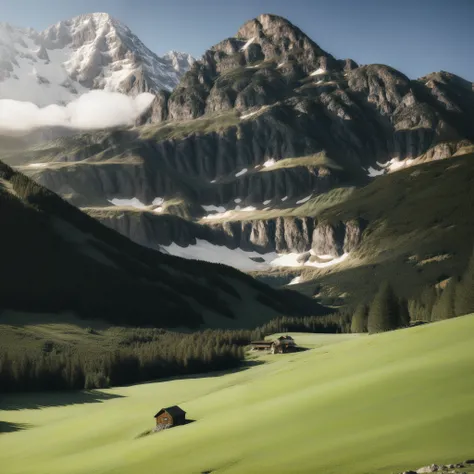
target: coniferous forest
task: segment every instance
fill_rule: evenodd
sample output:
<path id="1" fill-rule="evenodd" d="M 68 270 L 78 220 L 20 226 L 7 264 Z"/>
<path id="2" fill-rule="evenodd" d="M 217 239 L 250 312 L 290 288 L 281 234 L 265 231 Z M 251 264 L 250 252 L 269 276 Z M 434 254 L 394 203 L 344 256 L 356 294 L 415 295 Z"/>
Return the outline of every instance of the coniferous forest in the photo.
<path id="1" fill-rule="evenodd" d="M 90 389 L 124 385 L 170 377 L 232 369 L 241 366 L 245 359 L 245 347 L 252 341 L 274 333 L 285 332 L 339 333 L 384 332 L 408 326 L 412 323 L 436 321 L 474 312 L 474 304 L 469 290 L 474 270 L 474 258 L 472 258 L 461 278 L 451 277 L 443 287 L 428 287 L 415 297 L 408 300 L 398 297 L 387 281 L 381 284 L 372 301 L 368 303 L 359 303 L 354 307 L 343 307 L 336 312 L 325 316 L 287 317 L 277 318 L 254 330 L 209 330 L 185 334 L 150 328 L 127 329 L 126 335 L 113 351 L 78 352 L 72 347 L 59 346 L 51 341 L 45 341 L 41 350 L 25 350 L 21 355 L 7 351 L 0 352 L 0 392 L 16 392 L 48 390 Z"/>
<path id="2" fill-rule="evenodd" d="M 325 316 L 291 317 L 278 318 L 255 330 L 208 330 L 186 334 L 148 328 L 124 329 L 125 335 L 114 350 L 98 349 L 77 351 L 74 347 L 59 345 L 51 341 L 45 341 L 40 349 L 27 349 L 20 354 L 7 351 L 0 352 L 0 392 L 13 392 L 103 388 L 111 386 L 120 386 L 170 377 L 232 369 L 241 366 L 245 360 L 245 348 L 253 340 L 262 339 L 266 336 L 278 332 L 350 333 L 350 312 L 340 312 Z M 89 333 L 93 336 L 97 332 L 89 327 Z"/>
<path id="3" fill-rule="evenodd" d="M 131 329 L 115 351 L 76 351 L 71 347 L 64 348 L 50 341 L 45 341 L 40 351 L 30 350 L 20 355 L 7 352 L 0 353 L 0 392 L 8 392 L 104 388 L 175 376 L 179 376 L 234 368 L 239 366 L 244 358 L 244 346 L 249 343 L 252 336 L 252 331 L 206 331 L 190 334 L 172 333 L 157 329 Z"/>
<path id="4" fill-rule="evenodd" d="M 41 350 L 25 350 L 21 355 L 7 351 L 0 352 L 0 392 L 16 392 L 46 390 L 90 389 L 131 384 L 150 380 L 236 368 L 243 364 L 245 357 L 245 347 L 252 341 L 277 332 L 358 333 L 365 332 L 374 333 L 388 331 L 408 326 L 417 322 L 430 322 L 474 312 L 474 302 L 471 291 L 474 272 L 474 258 L 472 256 L 462 277 L 452 277 L 441 286 L 428 286 L 416 296 L 408 300 L 399 297 L 387 281 L 381 284 L 372 301 L 358 304 L 354 307 L 343 307 L 336 312 L 325 316 L 280 317 L 254 330 L 209 330 L 185 334 L 150 328 L 127 329 L 127 336 L 122 339 L 117 348 L 111 351 L 76 352 L 73 347 L 59 346 L 52 342 L 45 341 Z"/>

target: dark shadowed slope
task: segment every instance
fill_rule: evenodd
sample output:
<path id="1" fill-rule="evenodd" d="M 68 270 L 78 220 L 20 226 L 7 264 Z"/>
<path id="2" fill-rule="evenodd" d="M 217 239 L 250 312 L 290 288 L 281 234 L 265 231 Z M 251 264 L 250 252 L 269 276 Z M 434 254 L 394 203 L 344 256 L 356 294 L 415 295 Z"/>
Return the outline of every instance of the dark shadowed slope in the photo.
<path id="1" fill-rule="evenodd" d="M 0 307 L 38 312 L 54 312 L 72 310 L 83 317 L 104 319 L 115 323 L 172 327 L 182 326 L 195 327 L 205 324 L 220 326 L 254 326 L 276 315 L 302 311 L 317 311 L 311 301 L 300 300 L 292 306 L 292 295 L 276 292 L 230 267 L 180 259 L 141 247 L 78 210 L 47 189 L 35 183 L 25 176 L 0 163 L 0 210 L 2 233 L 2 249 L 0 279 Z"/>

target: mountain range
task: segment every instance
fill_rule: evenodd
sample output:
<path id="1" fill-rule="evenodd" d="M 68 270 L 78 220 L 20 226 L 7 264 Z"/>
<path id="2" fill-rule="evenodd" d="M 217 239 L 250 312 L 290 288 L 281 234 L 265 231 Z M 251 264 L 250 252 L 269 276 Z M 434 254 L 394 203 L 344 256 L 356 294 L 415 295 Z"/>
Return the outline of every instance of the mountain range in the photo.
<path id="1" fill-rule="evenodd" d="M 137 46 L 134 63 L 146 76 L 146 81 L 118 81 L 107 67 L 75 67 L 71 75 L 83 87 L 122 87 L 124 93 L 151 91 L 156 95 L 152 105 L 134 127 L 98 131 L 66 136 L 25 150 L 5 152 L 1 159 L 99 221 L 145 247 L 181 257 L 230 264 L 276 286 L 292 283 L 294 288 L 321 301 L 350 301 L 371 297 L 377 287 L 374 274 L 390 280 L 407 298 L 427 285 L 436 285 L 462 270 L 471 248 L 472 225 L 459 211 L 468 212 L 470 199 L 471 154 L 474 150 L 474 84 L 442 70 L 414 80 L 387 65 L 358 65 L 353 59 L 338 59 L 326 52 L 297 27 L 281 17 L 265 14 L 244 24 L 235 35 L 215 45 L 196 62 L 183 58 L 185 73 L 178 82 L 160 83 L 150 71 L 160 70 L 163 60 Z M 42 36 L 45 47 L 72 45 L 77 52 L 90 43 L 89 32 L 114 30 L 122 44 L 142 45 L 125 27 L 101 15 L 91 15 L 95 28 L 84 27 L 84 19 L 61 23 Z M 458 188 L 465 190 L 465 198 L 451 191 Z M 94 45 L 109 44 L 106 40 L 93 40 Z M 105 57 L 114 59 L 111 46 Z"/>
<path id="2" fill-rule="evenodd" d="M 104 13 L 95 13 L 76 17 L 70 20 L 60 22 L 39 33 L 32 29 L 17 28 L 5 23 L 0 24 L 0 99 L 4 98 L 31 102 L 41 107 L 53 104 L 65 104 L 90 90 L 97 89 L 135 95 L 142 92 L 157 92 L 161 90 L 172 90 L 178 83 L 182 75 L 195 61 L 189 54 L 172 51 L 160 57 L 147 48 L 125 25 Z"/>

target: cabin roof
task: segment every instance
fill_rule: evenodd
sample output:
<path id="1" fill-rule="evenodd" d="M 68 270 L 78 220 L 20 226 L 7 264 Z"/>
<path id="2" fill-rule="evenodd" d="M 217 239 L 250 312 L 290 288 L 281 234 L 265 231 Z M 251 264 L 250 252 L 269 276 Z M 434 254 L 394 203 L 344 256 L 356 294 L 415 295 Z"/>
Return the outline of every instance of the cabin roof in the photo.
<path id="1" fill-rule="evenodd" d="M 174 417 L 172 418 L 182 416 L 186 414 L 186 412 L 180 408 L 181 407 L 174 405 L 176 406 L 171 406 L 166 408 L 162 408 L 162 409 L 158 411 L 158 413 L 154 416 L 155 418 L 166 412 L 171 416 Z"/>

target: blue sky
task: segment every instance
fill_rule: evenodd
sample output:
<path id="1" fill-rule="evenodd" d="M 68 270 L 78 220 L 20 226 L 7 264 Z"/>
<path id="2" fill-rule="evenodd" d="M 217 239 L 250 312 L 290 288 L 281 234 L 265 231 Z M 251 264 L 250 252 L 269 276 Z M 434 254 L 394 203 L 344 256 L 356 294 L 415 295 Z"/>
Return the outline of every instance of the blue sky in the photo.
<path id="1" fill-rule="evenodd" d="M 413 78 L 438 70 L 450 71 L 474 82 L 474 0 L 225 0 L 0 0 L 0 20 L 20 26 L 30 26 L 41 30 L 57 21 L 81 14 L 100 11 L 109 13 L 129 26 L 149 48 L 160 54 L 172 49 L 188 52 L 198 57 L 209 47 L 227 37 L 234 35 L 242 23 L 262 13 L 274 13 L 285 17 L 298 26 L 324 49 L 338 58 L 352 58 L 361 64 L 382 63 L 395 67 Z"/>

